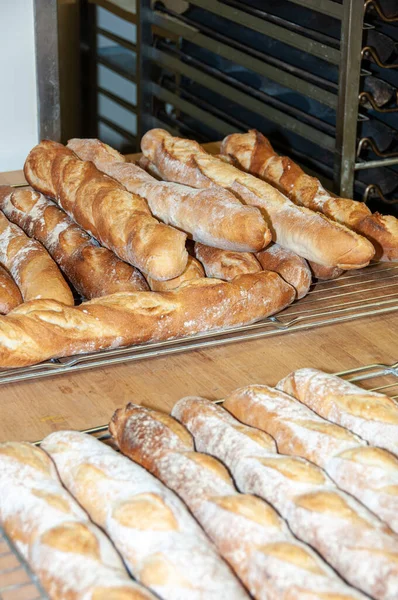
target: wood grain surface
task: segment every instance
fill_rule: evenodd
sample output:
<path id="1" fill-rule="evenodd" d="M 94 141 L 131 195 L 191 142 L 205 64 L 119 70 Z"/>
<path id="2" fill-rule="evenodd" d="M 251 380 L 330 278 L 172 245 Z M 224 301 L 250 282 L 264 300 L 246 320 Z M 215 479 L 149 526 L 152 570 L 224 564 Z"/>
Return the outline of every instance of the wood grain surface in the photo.
<path id="1" fill-rule="evenodd" d="M 318 328 L 251 341 L 239 342 L 215 348 L 195 351 L 90 370 L 83 372 L 0 386 L 0 440 L 39 440 L 52 431 L 65 428 L 84 429 L 106 424 L 116 408 L 130 401 L 169 412 L 177 400 L 186 395 L 199 395 L 212 399 L 221 398 L 235 388 L 252 383 L 266 383 L 272 385 L 293 369 L 312 366 L 330 372 L 336 372 L 378 362 L 390 364 L 398 360 L 397 336 L 398 328 L 398 312 Z M 19 183 L 24 180 L 21 172 L 0 175 L 0 183 Z"/>

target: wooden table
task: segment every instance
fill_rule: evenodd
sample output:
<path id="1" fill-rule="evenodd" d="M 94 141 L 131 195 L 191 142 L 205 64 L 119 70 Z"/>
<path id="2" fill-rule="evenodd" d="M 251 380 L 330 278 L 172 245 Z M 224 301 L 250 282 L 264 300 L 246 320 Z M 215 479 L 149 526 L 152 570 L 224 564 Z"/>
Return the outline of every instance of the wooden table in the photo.
<path id="1" fill-rule="evenodd" d="M 33 441 L 40 439 L 52 431 L 63 428 L 84 429 L 107 423 L 116 408 L 130 401 L 169 411 L 177 400 L 186 395 L 199 395 L 212 399 L 220 398 L 237 387 L 253 383 L 267 383 L 273 385 L 290 371 L 301 367 L 310 366 L 332 372 L 336 372 L 377 362 L 389 364 L 398 360 L 398 312 L 354 321 L 251 341 L 239 342 L 224 346 L 103 368 L 27 382 L 0 386 L 0 441 L 22 439 Z M 22 173 L 0 174 L 0 183 L 22 183 Z"/>

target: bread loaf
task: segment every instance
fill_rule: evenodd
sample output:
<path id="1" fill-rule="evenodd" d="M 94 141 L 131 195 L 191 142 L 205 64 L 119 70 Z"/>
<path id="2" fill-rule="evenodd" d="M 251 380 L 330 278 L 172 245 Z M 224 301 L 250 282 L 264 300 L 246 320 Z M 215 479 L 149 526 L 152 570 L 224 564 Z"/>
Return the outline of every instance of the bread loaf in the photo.
<path id="1" fill-rule="evenodd" d="M 376 250 L 376 258 L 383 260 L 398 260 L 398 221 L 395 217 L 382 215 L 378 213 L 372 214 L 368 207 L 363 203 L 344 198 L 335 198 L 323 188 L 319 180 L 304 173 L 301 168 L 288 157 L 282 157 L 276 154 L 267 138 L 254 129 L 245 134 L 233 134 L 225 138 L 221 147 L 221 153 L 230 156 L 246 171 L 262 178 L 275 186 L 299 206 L 304 206 L 312 210 L 321 212 L 329 218 L 346 226 L 369 239 L 373 244 Z"/>
<path id="2" fill-rule="evenodd" d="M 337 278 L 344 273 L 344 270 L 337 267 L 327 267 L 318 264 L 308 260 L 308 264 L 312 273 L 313 277 L 318 280 L 332 280 Z"/>
<path id="3" fill-rule="evenodd" d="M 208 245 L 229 250 L 246 251 L 262 250 L 271 240 L 271 233 L 259 210 L 250 206 L 244 206 L 233 194 L 219 187 L 213 187 L 209 189 L 199 190 L 177 184 L 159 181 L 135 164 L 126 162 L 125 158 L 107 145 L 97 140 L 74 139 L 69 141 L 68 145 L 81 159 L 93 162 L 98 169 L 123 184 L 128 191 L 135 193 L 146 199 L 153 215 L 166 223 L 186 232 L 193 239 Z"/>
<path id="4" fill-rule="evenodd" d="M 0 208 L 9 220 L 21 227 L 27 234 L 42 243 L 80 295 L 88 299 L 125 291 L 141 291 L 149 289 L 146 282 L 138 270 L 117 258 L 110 250 L 99 246 L 97 242 L 69 218 L 66 213 L 40 193 L 29 190 L 13 190 L 13 188 L 0 187 Z"/>
<path id="5" fill-rule="evenodd" d="M 247 273 L 256 273 L 262 270 L 261 266 L 255 257 L 252 253 L 228 251 L 204 245 L 205 244 L 195 243 L 194 251 L 196 257 L 204 267 L 207 277 L 220 279 L 228 281 L 232 280 L 237 276 Z"/>
<path id="6" fill-rule="evenodd" d="M 255 322 L 281 310 L 293 301 L 295 291 L 274 272 L 262 272 L 254 275 L 244 275 L 229 283 L 213 279 L 200 279 L 187 282 L 174 291 L 160 293 L 150 292 L 120 293 L 92 300 L 71 308 L 54 301 L 44 300 L 32 302 L 19 306 L 5 317 L 0 317 L 0 367 L 15 367 L 33 364 L 52 358 L 152 341 L 159 341 L 211 330 L 219 330 Z"/>
<path id="7" fill-rule="evenodd" d="M 304 459 L 276 454 L 273 439 L 256 429 L 244 426 L 220 407 L 202 398 L 190 397 L 179 400 L 171 412 L 193 433 L 196 448 L 220 459 L 230 470 L 239 489 L 244 492 L 251 493 L 263 498 L 273 505 L 286 520 L 295 535 L 312 546 L 348 581 L 373 597 L 379 599 L 394 598 L 398 590 L 397 536 L 375 516 L 354 499 L 337 488 L 323 470 Z"/>
<path id="8" fill-rule="evenodd" d="M 23 302 L 22 296 L 18 287 L 7 270 L 0 265 L 0 314 L 7 314 L 16 307 Z"/>
<path id="9" fill-rule="evenodd" d="M 45 438 L 42 445 L 54 460 L 62 482 L 96 523 L 108 534 L 136 579 L 153 590 L 162 599 L 194 600 L 247 599 L 246 593 L 215 551 L 203 532 L 176 496 L 142 468 L 116 452 L 93 437 L 76 432 L 56 432 Z"/>
<path id="10" fill-rule="evenodd" d="M 144 155 L 155 164 L 163 178 L 199 188 L 210 188 L 216 184 L 235 193 L 244 203 L 260 208 L 272 231 L 274 241 L 305 258 L 326 266 L 336 266 L 349 269 L 366 266 L 374 255 L 374 248 L 369 241 L 341 225 L 329 220 L 325 216 L 302 207 L 298 207 L 275 188 L 263 181 L 234 167 L 207 153 L 195 142 L 173 137 L 164 130 L 156 129 L 146 133 L 142 139 L 141 146 Z"/>
<path id="11" fill-rule="evenodd" d="M 205 277 L 205 273 L 201 263 L 191 256 L 188 256 L 188 260 L 186 268 L 180 276 L 176 278 L 162 282 L 153 279 L 147 276 L 147 280 L 151 290 L 154 291 L 168 291 L 176 289 L 186 282 L 195 279 L 200 279 Z"/>
<path id="12" fill-rule="evenodd" d="M 394 400 L 383 394 L 369 391 L 333 375 L 326 374 L 319 370 L 306 368 L 295 371 L 279 382 L 277 388 L 294 397 L 319 415 L 352 431 L 360 436 L 371 444 L 379 446 L 398 455 L 398 405 Z"/>
<path id="13" fill-rule="evenodd" d="M 119 257 L 154 278 L 161 280 L 174 278 L 181 274 L 187 264 L 187 253 L 185 249 L 186 234 L 160 223 L 153 218 L 144 199 L 137 195 L 127 192 L 122 185 L 98 171 L 92 163 L 79 160 L 70 149 L 52 141 L 43 141 L 31 151 L 25 163 L 24 172 L 26 178 L 33 188 L 52 198 L 86 231 Z"/>
<path id="14" fill-rule="evenodd" d="M 291 251 L 281 247 L 279 244 L 273 244 L 268 248 L 256 254 L 257 259 L 264 270 L 269 270 L 277 272 L 280 276 L 296 290 L 297 298 L 300 299 L 307 295 L 312 281 L 311 271 L 306 260 Z"/>
<path id="15" fill-rule="evenodd" d="M 370 446 L 363 440 L 346 429 L 323 419 L 305 406 L 283 392 L 267 386 L 249 386 L 237 390 L 226 399 L 224 405 L 236 418 L 245 423 L 262 429 L 274 437 L 279 451 L 285 454 L 301 456 L 324 468 L 339 487 L 355 497 L 387 523 L 394 531 L 398 532 L 398 458 L 383 449 Z"/>
<path id="16" fill-rule="evenodd" d="M 363 596 L 348 587 L 307 547 L 294 539 L 286 525 L 273 508 L 254 496 L 238 493 L 228 473 L 221 463 L 207 455 L 194 452 L 193 444 L 188 432 L 171 417 L 160 412 L 129 404 L 126 408 L 117 410 L 109 427 L 122 452 L 152 472 L 180 496 L 215 544 L 219 552 L 228 562 L 256 600 L 303 598 L 315 596 L 354 598 Z M 258 432 L 258 438 L 267 436 Z"/>
<path id="17" fill-rule="evenodd" d="M 39 448 L 26 443 L 9 442 L 0 444 L 0 521 L 7 534 L 36 573 L 42 585 L 53 600 L 156 600 L 152 594 L 131 580 L 120 557 L 107 537 L 89 520 L 87 515 L 65 489 L 60 482 L 54 465 L 45 452 Z"/>
<path id="18" fill-rule="evenodd" d="M 39 242 L 31 239 L 17 226 L 9 222 L 4 215 L 0 212 L 0 262 L 10 273 L 18 286 L 24 301 L 42 298 L 55 300 L 66 305 L 73 306 L 74 302 L 72 293 L 57 266 L 45 249 Z"/>

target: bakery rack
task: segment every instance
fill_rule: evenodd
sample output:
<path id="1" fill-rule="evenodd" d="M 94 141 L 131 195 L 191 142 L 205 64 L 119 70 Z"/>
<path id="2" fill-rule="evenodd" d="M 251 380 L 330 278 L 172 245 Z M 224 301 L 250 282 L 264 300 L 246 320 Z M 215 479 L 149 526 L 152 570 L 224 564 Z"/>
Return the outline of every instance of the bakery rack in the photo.
<path id="1" fill-rule="evenodd" d="M 0 600 L 43 600 L 47 597 L 40 587 L 34 574 L 8 538 L 0 526 Z M 340 372 L 334 374 L 347 380 L 355 383 L 369 390 L 381 392 L 398 401 L 398 361 L 394 364 L 388 365 L 375 363 L 373 364 Z M 81 432 L 93 435 L 105 443 L 110 443 L 110 435 L 108 431 L 108 424 L 84 430 Z M 223 401 L 215 401 L 219 404 Z M 36 445 L 40 444 L 39 440 Z"/>
<path id="2" fill-rule="evenodd" d="M 308 295 L 276 315 L 250 325 L 235 327 L 228 330 L 208 332 L 160 342 L 151 342 L 123 348 L 89 353 L 82 355 L 49 360 L 40 364 L 21 368 L 0 370 L 0 384 L 23 381 L 86 370 L 91 368 L 151 358 L 222 345 L 242 341 L 289 333 L 306 329 L 389 313 L 398 310 L 398 262 L 394 263 L 374 263 L 364 269 L 347 272 L 337 279 L 332 281 L 318 282 L 312 286 Z"/>
<path id="3" fill-rule="evenodd" d="M 8 538 L 0 525 L 0 600 L 46 600 L 48 597 L 42 589 L 36 576 L 31 570 L 28 564 Z"/>

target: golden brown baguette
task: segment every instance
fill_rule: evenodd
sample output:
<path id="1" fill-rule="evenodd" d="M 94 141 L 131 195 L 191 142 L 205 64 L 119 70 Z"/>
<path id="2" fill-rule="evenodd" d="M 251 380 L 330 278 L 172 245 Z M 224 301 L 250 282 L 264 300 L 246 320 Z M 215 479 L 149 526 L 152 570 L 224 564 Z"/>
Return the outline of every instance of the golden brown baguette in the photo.
<path id="1" fill-rule="evenodd" d="M 187 253 L 185 249 L 186 234 L 158 222 L 151 214 L 145 200 L 137 195 L 127 192 L 122 185 L 98 171 L 92 163 L 79 160 L 71 150 L 55 142 L 43 141 L 31 151 L 25 163 L 24 172 L 26 178 L 33 188 L 52 198 L 84 229 L 123 260 L 135 266 L 142 271 L 159 280 L 171 279 L 181 274 L 187 264 Z"/>
<path id="2" fill-rule="evenodd" d="M 22 296 L 20 291 L 14 280 L 5 268 L 0 265 L 0 314 L 7 314 L 16 307 L 23 302 Z"/>
<path id="3" fill-rule="evenodd" d="M 178 498 L 149 473 L 111 448 L 91 436 L 77 432 L 63 432 L 52 433 L 43 441 L 42 446 L 54 460 L 62 482 L 96 523 L 109 535 L 129 569 L 138 581 L 152 589 L 163 600 L 248 600 L 247 594 L 222 560 L 198 525 Z"/>
<path id="4" fill-rule="evenodd" d="M 215 544 L 219 552 L 229 563 L 251 594 L 257 600 L 287 600 L 293 594 L 297 600 L 311 597 L 314 593 L 319 597 L 362 598 L 361 594 L 347 587 L 315 553 L 294 538 L 286 525 L 273 508 L 254 496 L 239 493 L 224 466 L 212 457 L 194 451 L 193 443 L 190 435 L 175 419 L 165 414 L 129 403 L 125 408 L 117 410 L 111 421 L 110 430 L 121 451 L 127 456 L 145 467 L 179 495 Z M 240 426 L 243 436 L 246 429 L 250 437 L 251 428 Z M 254 439 L 268 438 L 265 434 L 258 432 Z"/>
<path id="5" fill-rule="evenodd" d="M 241 421 L 252 426 L 260 428 L 270 434 L 276 441 L 279 452 L 291 455 L 297 455 L 312 461 L 326 471 L 339 487 L 355 497 L 387 523 L 394 531 L 398 532 L 398 458 L 386 450 L 368 445 L 364 440 L 342 427 L 327 421 L 290 396 L 281 391 L 262 385 L 254 385 L 236 390 L 225 400 L 224 407 Z"/>
<path id="6" fill-rule="evenodd" d="M 193 435 L 196 448 L 220 459 L 230 470 L 239 489 L 244 492 L 251 493 L 263 498 L 273 505 L 286 520 L 296 536 L 312 546 L 348 581 L 373 597 L 386 600 L 394 598 L 398 586 L 397 545 L 398 537 L 374 515 L 352 497 L 337 488 L 323 470 L 304 459 L 276 454 L 274 441 L 267 435 L 256 429 L 244 426 L 219 406 L 203 398 L 187 397 L 174 404 L 172 414 L 184 424 Z"/>
<path id="7" fill-rule="evenodd" d="M 274 272 L 262 272 L 254 275 L 244 275 L 229 283 L 213 279 L 198 279 L 187 282 L 173 292 L 151 292 L 119 293 L 92 300 L 75 307 L 67 307 L 55 301 L 39 300 L 21 305 L 4 317 L 0 317 L 0 367 L 15 367 L 33 364 L 52 358 L 152 341 L 159 341 L 215 329 L 219 330 L 255 322 L 281 310 L 294 300 L 294 290 Z"/>
<path id="8" fill-rule="evenodd" d="M 288 157 L 280 157 L 273 149 L 268 139 L 257 130 L 251 130 L 245 134 L 233 134 L 225 138 L 221 147 L 221 152 L 226 155 L 231 156 L 244 170 L 260 177 L 275 186 L 297 204 L 319 212 L 366 237 L 372 242 L 376 250 L 376 258 L 382 260 L 398 260 L 398 219 L 392 216 L 387 216 L 377 213 L 373 214 L 364 203 L 344 198 L 335 198 L 323 188 L 319 180 L 304 173 L 302 169 Z"/>
<path id="9" fill-rule="evenodd" d="M 271 233 L 259 210 L 250 206 L 244 206 L 232 193 L 217 187 L 198 191 L 187 186 L 159 181 L 135 164 L 128 163 L 124 157 L 106 144 L 94 139 L 73 139 L 68 142 L 68 146 L 83 160 L 92 161 L 98 169 L 123 184 L 128 191 L 138 194 L 146 200 L 153 215 L 166 223 L 186 232 L 192 239 L 214 247 L 238 251 L 257 251 L 265 247 L 271 241 Z"/>
<path id="10" fill-rule="evenodd" d="M 295 253 L 282 247 L 278 244 L 274 244 L 255 255 L 264 270 L 269 270 L 277 272 L 286 282 L 293 286 L 296 291 L 297 298 L 300 299 L 307 295 L 312 281 L 311 271 L 306 260 L 299 256 Z"/>
<path id="11" fill-rule="evenodd" d="M 13 224 L 0 212 L 0 262 L 11 274 L 20 291 L 25 302 L 36 299 L 49 299 L 54 300 L 69 306 L 75 305 L 72 293 L 56 264 L 42 245 L 38 242 L 28 237 L 18 226 Z"/>
<path id="12" fill-rule="evenodd" d="M 204 267 L 207 277 L 220 279 L 228 281 L 232 280 L 237 276 L 247 273 L 257 273 L 262 271 L 262 267 L 252 253 L 228 251 L 204 245 L 205 244 L 195 243 L 194 250 L 196 257 Z"/>
<path id="13" fill-rule="evenodd" d="M 142 275 L 137 269 L 118 259 L 116 255 L 106 248 L 100 247 L 94 239 L 70 219 L 65 212 L 43 195 L 32 190 L 18 190 L 0 186 L 0 208 L 10 221 L 22 228 L 27 234 L 42 243 L 80 295 L 88 299 L 125 291 L 127 292 L 149 290 Z"/>
<path id="14" fill-rule="evenodd" d="M 307 259 L 324 265 L 350 269 L 366 266 L 374 255 L 374 248 L 368 240 L 352 231 L 320 214 L 303 207 L 298 207 L 273 186 L 224 162 L 216 157 L 209 154 L 197 143 L 186 139 L 175 138 L 162 129 L 155 129 L 146 133 L 142 139 L 141 146 L 144 155 L 155 164 L 163 178 L 199 188 L 207 188 L 218 185 L 235 193 L 244 203 L 260 208 L 272 231 L 273 240 Z"/>
<path id="15" fill-rule="evenodd" d="M 394 400 L 383 394 L 364 389 L 333 375 L 328 374 L 316 369 L 305 368 L 293 372 L 278 383 L 276 388 L 294 397 L 319 415 L 352 431 L 360 436 L 371 444 L 377 445 L 398 455 L 398 405 Z"/>
<path id="16" fill-rule="evenodd" d="M 6 532 L 35 572 L 50 598 L 57 600 L 154 600 L 153 594 L 131 580 L 120 557 L 107 537 L 89 519 L 87 515 L 61 484 L 54 465 L 46 453 L 38 447 L 22 442 L 0 443 L 0 521 Z"/>
<path id="17" fill-rule="evenodd" d="M 188 256 L 188 260 L 187 265 L 183 273 L 179 277 L 169 280 L 161 282 L 153 279 L 147 276 L 147 280 L 150 288 L 153 291 L 170 291 L 176 289 L 185 282 L 195 279 L 205 278 L 205 272 L 200 262 L 191 256 Z"/>
<path id="18" fill-rule="evenodd" d="M 337 278 L 344 273 L 344 270 L 337 267 L 327 267 L 318 264 L 308 260 L 308 264 L 312 273 L 313 277 L 318 280 L 332 280 Z"/>

